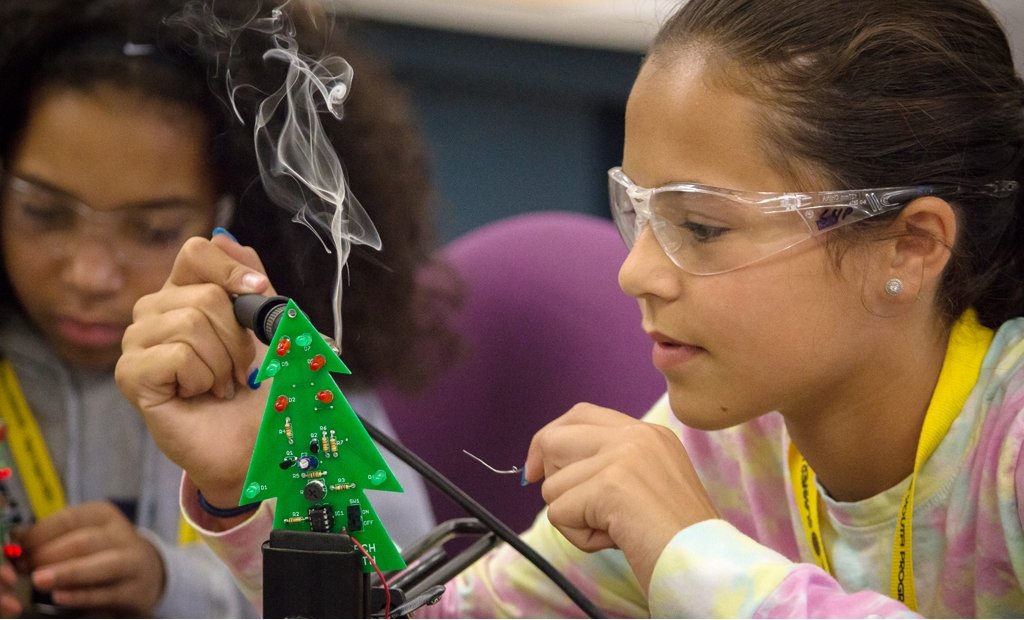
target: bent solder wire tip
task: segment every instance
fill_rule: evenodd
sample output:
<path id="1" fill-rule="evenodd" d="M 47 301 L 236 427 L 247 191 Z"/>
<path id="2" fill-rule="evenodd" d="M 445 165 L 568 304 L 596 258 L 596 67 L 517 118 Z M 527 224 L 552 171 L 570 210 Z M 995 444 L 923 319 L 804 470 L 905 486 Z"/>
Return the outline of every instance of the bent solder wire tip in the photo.
<path id="1" fill-rule="evenodd" d="M 525 469 L 514 466 L 510 469 L 504 470 L 500 470 L 493 467 L 467 450 L 463 449 L 464 453 L 477 461 L 493 472 L 499 474 L 520 474 L 520 482 L 524 487 L 527 483 L 525 477 Z"/>

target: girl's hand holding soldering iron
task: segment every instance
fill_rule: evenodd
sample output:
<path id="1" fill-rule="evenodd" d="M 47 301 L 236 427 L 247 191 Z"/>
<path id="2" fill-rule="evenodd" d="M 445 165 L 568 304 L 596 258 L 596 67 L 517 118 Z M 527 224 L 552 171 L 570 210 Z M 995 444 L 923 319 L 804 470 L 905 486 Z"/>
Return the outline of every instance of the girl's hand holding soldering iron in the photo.
<path id="1" fill-rule="evenodd" d="M 243 247 L 227 235 L 218 234 L 211 240 L 192 238 L 184 245 L 162 290 L 141 298 L 134 308 L 134 320 L 123 338 L 123 354 L 117 365 L 116 376 L 121 389 L 142 414 L 159 448 L 184 470 L 210 504 L 227 507 L 237 505 L 261 417 L 265 394 L 245 387 L 260 344 L 237 321 L 233 312 L 231 295 L 250 293 L 274 294 L 259 258 L 251 248 Z"/>
<path id="2" fill-rule="evenodd" d="M 682 529 L 697 522 L 718 516 L 679 439 L 671 430 L 596 405 L 581 403 L 537 432 L 531 442 L 525 467 L 526 481 L 543 480 L 542 493 L 548 507 L 548 519 L 574 545 L 587 552 L 610 548 L 622 549 L 645 592 L 655 564 L 668 542 Z"/>

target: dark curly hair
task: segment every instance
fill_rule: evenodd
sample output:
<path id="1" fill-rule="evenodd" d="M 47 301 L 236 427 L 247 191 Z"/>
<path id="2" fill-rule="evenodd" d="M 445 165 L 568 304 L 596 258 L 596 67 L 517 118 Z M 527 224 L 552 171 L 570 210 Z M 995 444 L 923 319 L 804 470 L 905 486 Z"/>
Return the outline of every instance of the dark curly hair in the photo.
<path id="1" fill-rule="evenodd" d="M 251 127 L 238 122 L 227 100 L 224 82 L 225 62 L 230 61 L 233 75 L 250 85 L 234 105 L 257 106 L 258 96 L 274 91 L 283 78 L 284 64 L 263 61 L 267 41 L 241 37 L 232 51 L 204 46 L 193 25 L 174 17 L 193 7 L 187 0 L 5 0 L 0 3 L 0 154 L 6 160 L 16 145 L 35 94 L 48 87 L 88 90 L 100 85 L 112 85 L 198 111 L 208 122 L 210 167 L 221 192 L 235 198 L 236 208 L 230 230 L 240 241 L 258 250 L 279 293 L 293 297 L 321 330 L 329 334 L 333 319 L 330 294 L 335 277 L 335 260 L 308 229 L 290 222 L 291 214 L 274 204 L 260 183 Z M 344 358 L 359 380 L 372 384 L 385 379 L 409 388 L 423 383 L 430 371 L 457 351 L 457 341 L 443 319 L 458 297 L 457 289 L 427 289 L 417 283 L 416 273 L 431 266 L 435 241 L 431 213 L 433 198 L 427 151 L 404 96 L 386 70 L 346 40 L 336 22 L 327 15 L 294 10 L 308 5 L 293 2 L 282 7 L 292 13 L 298 47 L 306 55 L 331 54 L 347 59 L 357 76 L 340 122 L 323 114 L 326 136 L 345 166 L 351 191 L 369 214 L 382 239 L 382 251 L 354 245 L 343 279 L 347 291 L 342 309 Z M 245 0 L 211 0 L 209 5 L 225 23 L 238 23 L 268 14 L 276 7 Z M 157 48 L 158 54 L 128 55 L 122 51 L 126 42 Z M 0 296 L 14 299 L 5 268 L 0 269 Z M 430 364 L 423 362 L 420 352 L 429 352 Z"/>
<path id="2" fill-rule="evenodd" d="M 1006 37 L 994 15 L 978 0 L 688 0 L 663 28 L 651 48 L 648 62 L 668 62 L 683 49 L 703 48 L 726 84 L 765 104 L 760 126 L 763 149 L 779 169 L 791 173 L 808 165 L 836 189 L 927 184 L 971 187 L 1002 180 L 1024 181 L 1024 84 L 1016 73 Z M 958 218 L 958 234 L 936 298 L 938 310 L 949 324 L 972 306 L 983 324 L 992 327 L 1024 313 L 1024 192 L 1018 190 L 1015 202 L 995 199 L 980 192 L 965 192 L 951 201 Z M 846 244 L 857 240 L 862 231 L 885 221 L 884 217 L 852 226 L 838 238 Z"/>

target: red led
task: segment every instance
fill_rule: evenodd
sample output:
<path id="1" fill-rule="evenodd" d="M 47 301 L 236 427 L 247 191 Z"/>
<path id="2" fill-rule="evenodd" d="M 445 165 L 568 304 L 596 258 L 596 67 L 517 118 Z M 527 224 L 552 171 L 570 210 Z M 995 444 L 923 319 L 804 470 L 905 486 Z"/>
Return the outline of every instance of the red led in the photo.
<path id="1" fill-rule="evenodd" d="M 316 371 L 323 367 L 326 363 L 324 356 L 320 354 L 316 354 L 309 363 L 309 368 L 314 371 Z"/>
<path id="2" fill-rule="evenodd" d="M 277 356 L 284 356 L 289 352 L 291 344 L 290 338 L 284 335 L 278 342 L 276 349 Z"/>
<path id="3" fill-rule="evenodd" d="M 0 481 L 5 480 L 11 477 L 13 473 L 11 467 L 4 467 L 0 469 Z"/>
<path id="4" fill-rule="evenodd" d="M 334 398 L 334 393 L 328 390 L 322 390 L 317 393 L 316 397 L 320 402 L 327 403 L 331 403 Z"/>
<path id="5" fill-rule="evenodd" d="M 21 557 L 23 552 L 22 547 L 18 544 L 11 543 L 13 544 L 5 544 L 3 547 L 3 553 L 5 557 L 9 559 L 13 559 Z"/>
<path id="6" fill-rule="evenodd" d="M 289 403 L 288 396 L 281 395 L 276 398 L 275 402 L 274 407 L 277 412 L 283 412 L 287 407 Z"/>

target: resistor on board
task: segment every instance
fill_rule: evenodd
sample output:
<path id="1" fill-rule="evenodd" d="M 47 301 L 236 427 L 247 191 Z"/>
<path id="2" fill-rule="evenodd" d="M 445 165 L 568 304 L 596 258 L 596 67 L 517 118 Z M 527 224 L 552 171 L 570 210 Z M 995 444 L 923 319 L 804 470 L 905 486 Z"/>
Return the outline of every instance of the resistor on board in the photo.
<path id="1" fill-rule="evenodd" d="M 327 431 L 323 429 L 322 433 L 322 437 L 321 441 L 322 445 L 322 451 L 325 457 L 328 457 L 330 454 L 329 446 L 328 442 Z"/>
<path id="2" fill-rule="evenodd" d="M 284 424 L 284 431 L 287 438 L 289 444 L 293 444 L 294 442 L 292 427 L 290 420 L 290 417 L 286 417 Z"/>
<path id="3" fill-rule="evenodd" d="M 330 432 L 330 452 L 333 457 L 338 457 L 338 448 L 336 436 L 333 428 Z M 326 448 L 324 452 L 327 452 Z"/>
<path id="4" fill-rule="evenodd" d="M 302 472 L 300 475 L 301 478 L 321 478 L 327 474 L 327 470 L 315 470 L 311 471 Z"/>
<path id="5" fill-rule="evenodd" d="M 342 483 L 340 484 L 330 485 L 328 490 L 335 491 L 348 490 L 356 488 L 356 483 Z"/>
<path id="6" fill-rule="evenodd" d="M 283 519 L 283 523 L 287 524 L 291 524 L 300 523 L 308 521 L 309 517 L 288 517 Z"/>

